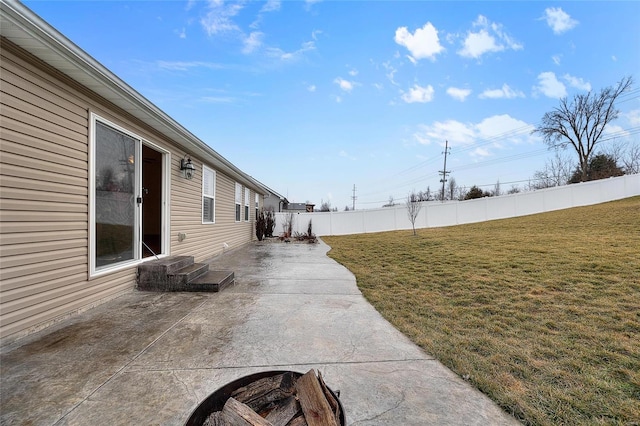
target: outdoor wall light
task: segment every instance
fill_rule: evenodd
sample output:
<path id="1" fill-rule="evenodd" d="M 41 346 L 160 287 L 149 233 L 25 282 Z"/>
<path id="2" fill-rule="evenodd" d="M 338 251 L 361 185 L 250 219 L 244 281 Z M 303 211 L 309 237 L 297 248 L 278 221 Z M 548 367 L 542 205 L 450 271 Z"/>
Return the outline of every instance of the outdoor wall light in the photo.
<path id="1" fill-rule="evenodd" d="M 187 179 L 191 180 L 195 174 L 195 167 L 192 162 L 191 158 L 186 154 L 185 155 L 183 159 L 181 159 L 180 165 L 180 169 L 183 173 L 183 176 Z"/>

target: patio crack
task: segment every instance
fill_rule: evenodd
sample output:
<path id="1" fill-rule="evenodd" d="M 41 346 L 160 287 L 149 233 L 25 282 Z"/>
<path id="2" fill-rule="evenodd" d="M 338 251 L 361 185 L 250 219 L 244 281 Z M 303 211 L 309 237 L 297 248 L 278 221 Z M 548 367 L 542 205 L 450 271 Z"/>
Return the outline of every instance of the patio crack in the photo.
<path id="1" fill-rule="evenodd" d="M 400 399 L 396 401 L 395 405 L 371 417 L 364 419 L 355 421 L 351 424 L 355 425 L 360 424 L 366 422 L 374 421 L 378 419 L 387 413 L 397 409 L 401 405 L 404 403 L 406 397 L 404 391 L 401 391 Z"/>
<path id="2" fill-rule="evenodd" d="M 200 401 L 196 393 L 192 387 L 187 383 L 180 378 L 175 370 L 172 370 L 172 375 L 178 382 L 182 384 L 187 393 L 193 396 L 195 402 L 196 402 Z"/>

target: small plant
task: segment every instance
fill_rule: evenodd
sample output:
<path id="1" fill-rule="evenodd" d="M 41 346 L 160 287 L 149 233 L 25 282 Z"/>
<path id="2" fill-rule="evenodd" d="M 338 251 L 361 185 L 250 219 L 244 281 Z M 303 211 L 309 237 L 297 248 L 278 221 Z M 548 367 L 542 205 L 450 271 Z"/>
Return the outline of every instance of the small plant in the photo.
<path id="1" fill-rule="evenodd" d="M 260 212 L 256 220 L 256 236 L 259 241 L 262 241 L 266 233 L 266 220 L 264 210 Z"/>
<path id="2" fill-rule="evenodd" d="M 268 238 L 273 237 L 273 233 L 275 228 L 275 214 L 272 207 L 262 210 L 264 214 L 265 222 L 265 227 L 264 236 Z"/>
<path id="3" fill-rule="evenodd" d="M 316 243 L 317 241 L 317 237 L 313 234 L 312 229 L 312 221 L 310 220 L 308 225 L 307 232 L 308 233 L 300 233 L 296 232 L 293 236 L 296 240 L 301 242 L 306 240 L 310 243 Z"/>
<path id="4" fill-rule="evenodd" d="M 415 223 L 418 215 L 422 207 L 421 201 L 415 191 L 413 191 L 407 196 L 406 205 L 408 217 L 412 225 L 413 233 L 414 237 L 416 234 Z"/>
<path id="5" fill-rule="evenodd" d="M 285 215 L 283 223 L 283 236 L 286 240 L 287 239 L 291 237 L 293 232 L 293 224 L 295 219 L 294 214 L 295 213 L 289 213 Z"/>

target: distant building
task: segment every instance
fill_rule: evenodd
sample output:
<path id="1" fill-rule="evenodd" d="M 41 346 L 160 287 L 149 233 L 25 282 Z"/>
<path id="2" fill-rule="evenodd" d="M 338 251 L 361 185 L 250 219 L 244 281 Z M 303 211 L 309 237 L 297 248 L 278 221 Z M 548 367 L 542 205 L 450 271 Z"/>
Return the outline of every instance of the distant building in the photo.
<path id="1" fill-rule="evenodd" d="M 288 207 L 282 211 L 293 212 L 305 212 L 310 213 L 314 212 L 314 210 L 315 204 L 303 203 L 290 203 L 286 206 Z"/>
<path id="2" fill-rule="evenodd" d="M 289 203 L 286 197 L 285 197 L 266 186 L 268 193 L 264 197 L 263 204 L 265 209 L 270 209 L 276 212 L 281 212 L 286 210 Z"/>

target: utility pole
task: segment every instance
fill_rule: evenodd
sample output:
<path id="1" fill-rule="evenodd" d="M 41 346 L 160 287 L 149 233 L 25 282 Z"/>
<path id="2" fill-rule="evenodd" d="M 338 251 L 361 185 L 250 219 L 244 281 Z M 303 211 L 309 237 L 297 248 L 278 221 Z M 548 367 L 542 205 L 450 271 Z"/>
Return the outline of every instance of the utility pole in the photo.
<path id="1" fill-rule="evenodd" d="M 356 186 L 354 183 L 353 188 L 353 193 L 352 198 L 351 196 L 353 202 L 352 209 L 353 210 L 355 210 L 355 201 L 357 198 L 355 194 L 356 194 Z"/>
<path id="2" fill-rule="evenodd" d="M 445 184 L 447 180 L 447 175 L 451 172 L 446 170 L 446 164 L 447 156 L 450 152 L 450 148 L 448 146 L 448 140 L 446 140 L 445 143 L 445 149 L 443 153 L 444 155 L 444 164 L 443 171 L 439 171 L 439 174 L 443 175 L 440 181 L 442 183 L 441 199 L 443 203 L 445 200 Z"/>

